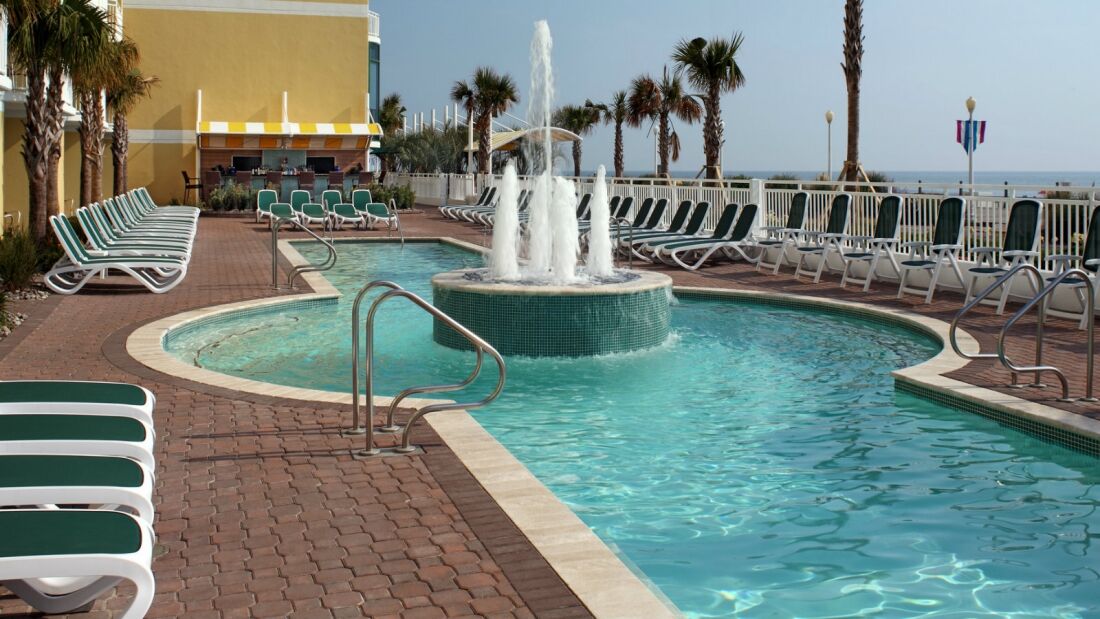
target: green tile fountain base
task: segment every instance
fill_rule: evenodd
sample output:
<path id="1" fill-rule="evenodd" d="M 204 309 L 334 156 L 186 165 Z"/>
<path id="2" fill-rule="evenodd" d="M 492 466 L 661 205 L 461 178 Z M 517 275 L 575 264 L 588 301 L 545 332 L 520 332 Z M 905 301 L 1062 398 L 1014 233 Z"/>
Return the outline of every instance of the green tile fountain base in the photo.
<path id="1" fill-rule="evenodd" d="M 434 305 L 493 345 L 501 353 L 507 355 L 575 357 L 633 351 L 658 345 L 665 341 L 670 331 L 670 301 L 672 281 L 667 275 L 648 272 L 631 272 L 629 281 L 602 284 L 546 285 L 478 281 L 475 271 L 463 270 L 437 274 L 432 280 Z M 448 326 L 436 321 L 433 336 L 436 342 L 455 349 L 471 349 L 469 342 Z"/>

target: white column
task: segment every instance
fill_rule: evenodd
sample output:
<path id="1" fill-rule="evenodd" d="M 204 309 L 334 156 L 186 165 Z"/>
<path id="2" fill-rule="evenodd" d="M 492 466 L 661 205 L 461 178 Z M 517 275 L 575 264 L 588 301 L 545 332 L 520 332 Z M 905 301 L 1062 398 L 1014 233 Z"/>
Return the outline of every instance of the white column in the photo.
<path id="1" fill-rule="evenodd" d="M 289 123 L 288 108 L 288 92 L 283 90 L 282 97 L 282 123 Z"/>
<path id="2" fill-rule="evenodd" d="M 751 228 L 751 234 L 756 235 L 760 226 L 763 212 L 766 207 L 765 201 L 764 184 L 763 179 L 750 179 L 749 191 L 750 191 L 748 203 L 757 205 L 757 210 L 756 217 Z"/>

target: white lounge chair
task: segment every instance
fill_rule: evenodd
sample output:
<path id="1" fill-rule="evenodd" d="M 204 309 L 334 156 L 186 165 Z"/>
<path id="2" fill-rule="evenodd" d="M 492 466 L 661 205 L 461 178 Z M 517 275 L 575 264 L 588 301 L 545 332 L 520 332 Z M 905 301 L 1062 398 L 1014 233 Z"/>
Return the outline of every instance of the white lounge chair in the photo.
<path id="1" fill-rule="evenodd" d="M 803 240 L 795 243 L 795 249 L 798 253 L 798 259 L 795 266 L 795 278 L 805 275 L 812 275 L 814 283 L 819 283 L 822 274 L 827 267 L 830 254 L 843 254 L 843 245 L 850 219 L 852 198 L 850 194 L 842 193 L 835 196 L 830 207 L 826 229 L 820 232 L 812 231 L 804 231 L 801 236 Z M 817 269 L 813 270 L 803 268 L 807 257 L 812 255 L 818 257 Z"/>
<path id="2" fill-rule="evenodd" d="M 1043 210 L 1042 202 L 1031 199 L 1017 200 L 1011 208 L 1001 247 L 980 247 L 970 249 L 977 257 L 977 264 L 967 270 L 971 277 L 966 288 L 965 302 L 969 302 L 977 291 L 982 290 L 981 281 L 987 279 L 997 279 L 1018 265 L 1040 256 L 1038 250 Z M 997 298 L 986 298 L 983 303 L 996 305 L 998 315 L 1003 313 L 1011 292 L 1011 280 L 1001 287 Z M 1041 286 L 1041 281 L 1031 273 L 1027 273 L 1027 281 L 1033 294 L 1037 294 Z"/>
<path id="3" fill-rule="evenodd" d="M 841 257 L 845 265 L 840 287 L 845 287 L 849 282 L 863 284 L 863 291 L 867 292 L 871 283 L 877 275 L 877 268 L 882 258 L 886 258 L 896 277 L 900 278 L 900 267 L 894 251 L 898 243 L 901 223 L 901 197 L 894 195 L 887 195 L 880 202 L 873 236 L 846 236 L 851 249 L 842 252 Z M 852 274 L 852 266 L 858 263 L 868 263 L 868 272 L 866 278 L 860 279 Z"/>
<path id="4" fill-rule="evenodd" d="M 902 298 L 905 293 L 923 295 L 926 303 L 931 303 L 937 285 L 944 267 L 950 268 L 958 280 L 960 287 L 966 289 L 966 284 L 958 262 L 958 254 L 962 249 L 961 243 L 964 227 L 966 206 L 964 200 L 958 196 L 943 199 L 939 204 L 935 228 L 931 241 L 916 241 L 904 243 L 901 249 L 910 249 L 909 257 L 900 262 L 901 276 L 898 294 L 898 298 Z M 920 288 L 909 284 L 908 279 L 912 271 L 922 271 L 930 274 L 930 280 L 927 288 Z"/>

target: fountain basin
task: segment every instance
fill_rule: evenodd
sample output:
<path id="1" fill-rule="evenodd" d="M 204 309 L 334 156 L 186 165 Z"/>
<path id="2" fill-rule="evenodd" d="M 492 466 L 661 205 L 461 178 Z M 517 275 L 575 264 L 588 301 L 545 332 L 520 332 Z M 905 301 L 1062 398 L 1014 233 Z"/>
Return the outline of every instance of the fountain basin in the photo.
<path id="1" fill-rule="evenodd" d="M 661 273 L 620 271 L 610 282 L 559 285 L 537 283 L 486 281 L 482 279 L 483 269 L 442 272 L 432 278 L 434 304 L 493 345 L 500 353 L 508 355 L 573 357 L 633 351 L 659 345 L 669 336 L 671 278 Z M 450 328 L 436 321 L 433 332 L 434 341 L 451 348 L 470 349 L 469 343 Z"/>

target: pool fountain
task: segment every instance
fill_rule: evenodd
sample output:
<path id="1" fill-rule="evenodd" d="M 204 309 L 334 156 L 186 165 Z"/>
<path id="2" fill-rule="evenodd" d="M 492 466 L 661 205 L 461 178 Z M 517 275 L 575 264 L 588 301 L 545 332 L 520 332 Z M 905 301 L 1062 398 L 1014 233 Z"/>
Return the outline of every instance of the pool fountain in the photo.
<path id="1" fill-rule="evenodd" d="M 603 165 L 599 168 L 593 190 L 586 256 L 583 266 L 577 266 L 581 248 L 578 228 L 576 187 L 572 181 L 553 175 L 551 136 L 553 81 L 551 60 L 552 40 L 547 21 L 538 21 L 531 44 L 531 94 L 528 107 L 528 124 L 541 129 L 541 140 L 529 146 L 529 158 L 539 169 L 530 182 L 531 197 L 525 234 L 521 232 L 518 201 L 520 181 L 511 162 L 507 165 L 500 189 L 488 268 L 459 270 L 437 274 L 432 280 L 434 305 L 491 343 L 500 353 L 533 356 L 580 356 L 631 351 L 659 345 L 669 334 L 671 281 L 667 275 L 614 268 L 609 216 L 608 194 Z M 467 340 L 442 323 L 435 323 L 434 340 L 448 347 L 463 349 L 470 345 Z"/>

